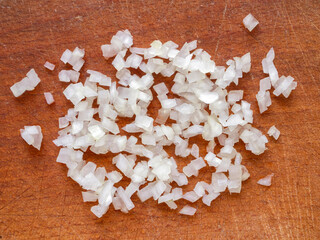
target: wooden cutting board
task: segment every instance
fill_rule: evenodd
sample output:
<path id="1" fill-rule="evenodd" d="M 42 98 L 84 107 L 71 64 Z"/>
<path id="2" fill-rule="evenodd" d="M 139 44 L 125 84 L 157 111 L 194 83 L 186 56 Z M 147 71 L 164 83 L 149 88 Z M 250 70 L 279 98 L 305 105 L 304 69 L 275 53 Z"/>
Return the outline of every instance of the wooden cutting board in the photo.
<path id="1" fill-rule="evenodd" d="M 0 238 L 5 239 L 320 239 L 319 149 L 320 109 L 320 4 L 318 0 L 296 1 L 259 0 L 255 1 L 208 1 L 204 0 L 156 1 L 129 0 L 125 1 L 81 0 L 22 1 L 2 0 L 0 4 L 0 114 Z M 135 208 L 127 215 L 112 209 L 99 220 L 90 211 L 91 204 L 82 202 L 81 188 L 67 176 L 66 167 L 55 162 L 58 150 L 52 142 L 57 136 L 59 118 L 72 106 L 64 98 L 62 91 L 67 85 L 58 81 L 58 72 L 66 67 L 59 59 L 65 48 L 73 49 L 78 46 L 86 50 L 85 65 L 81 72 L 81 82 L 85 79 L 87 69 L 99 70 L 115 79 L 110 60 L 104 60 L 101 53 L 100 46 L 109 42 L 113 34 L 122 29 L 129 29 L 134 37 L 135 46 L 148 47 L 153 40 L 158 39 L 163 42 L 171 40 L 181 45 L 186 41 L 197 39 L 199 48 L 203 48 L 211 54 L 217 65 L 224 65 L 228 59 L 251 52 L 253 69 L 241 79 L 239 86 L 233 89 L 245 89 L 244 98 L 250 102 L 254 111 L 254 125 L 265 133 L 274 124 L 282 132 L 278 141 L 270 140 L 267 151 L 259 157 L 245 152 L 242 143 L 239 147 L 251 176 L 243 185 L 241 194 L 224 194 L 213 202 L 211 207 L 207 207 L 200 201 L 192 205 L 198 209 L 194 217 L 179 216 L 178 211 L 187 202 L 178 200 L 179 209 L 171 212 L 164 204 L 158 205 L 152 200 L 142 203 L 134 196 Z M 275 48 L 275 63 L 280 75 L 292 75 L 299 84 L 288 99 L 272 96 L 272 107 L 260 116 L 255 98 L 259 88 L 259 80 L 266 76 L 262 72 L 261 61 L 271 47 Z M 42 81 L 33 92 L 28 92 L 19 98 L 14 98 L 8 87 L 23 78 L 31 68 L 35 69 Z M 40 152 L 26 144 L 19 135 L 19 129 L 26 125 L 41 125 L 44 136 L 42 147 Z M 109 169 L 114 169 L 111 163 L 112 155 L 98 156 L 86 152 L 85 158 Z M 260 21 L 259 26 L 250 34 L 242 25 L 242 19 L 250 12 Z M 275 174 L 272 186 L 268 188 L 257 185 L 257 180 L 271 173 Z M 52 92 L 56 101 L 52 106 L 46 105 L 43 94 L 46 90 Z M 200 172 L 199 179 L 210 181 L 212 169 L 207 168 Z M 57 65 L 52 73 L 42 66 L 47 60 Z M 154 117 L 160 104 L 155 101 L 148 111 Z M 177 159 L 180 169 L 191 159 Z M 172 80 L 157 78 L 157 81 L 166 81 L 169 87 Z M 206 144 L 199 141 L 202 155 Z M 198 179 L 190 179 L 191 184 L 195 183 Z M 125 123 L 122 119 L 119 124 Z"/>

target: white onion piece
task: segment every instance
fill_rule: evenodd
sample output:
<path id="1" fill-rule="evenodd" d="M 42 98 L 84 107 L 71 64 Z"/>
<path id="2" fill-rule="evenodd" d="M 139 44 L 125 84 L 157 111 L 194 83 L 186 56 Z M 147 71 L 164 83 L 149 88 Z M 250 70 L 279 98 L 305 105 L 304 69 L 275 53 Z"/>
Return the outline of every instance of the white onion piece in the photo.
<path id="1" fill-rule="evenodd" d="M 80 74 L 79 72 L 72 70 L 63 70 L 59 72 L 59 80 L 62 82 L 78 82 Z"/>
<path id="2" fill-rule="evenodd" d="M 274 176 L 273 172 L 272 174 L 268 175 L 265 177 L 261 179 L 257 182 L 259 185 L 266 186 L 271 186 L 271 181 L 273 176 Z"/>
<path id="3" fill-rule="evenodd" d="M 203 93 L 199 93 L 199 100 L 203 101 L 204 103 L 209 104 L 213 103 L 218 100 L 219 97 L 217 93 L 215 92 L 201 92 Z"/>
<path id="4" fill-rule="evenodd" d="M 267 91 L 267 90 L 271 89 L 271 82 L 269 77 L 267 77 L 265 78 L 260 80 L 260 91 L 263 92 Z"/>
<path id="5" fill-rule="evenodd" d="M 161 95 L 169 93 L 169 91 L 165 84 L 166 83 L 161 82 L 163 83 L 160 83 L 156 85 L 153 86 L 153 88 L 157 94 L 157 95 Z"/>
<path id="6" fill-rule="evenodd" d="M 267 54 L 266 58 L 265 58 L 262 60 L 263 72 L 270 75 L 269 76 L 269 77 L 271 81 L 271 85 L 274 86 L 276 85 L 279 79 L 278 71 L 277 70 L 273 62 L 275 55 L 274 49 L 272 47 Z"/>
<path id="7" fill-rule="evenodd" d="M 107 210 L 109 208 L 105 208 L 107 207 L 111 204 L 112 200 L 113 197 L 116 190 L 113 186 L 113 183 L 110 181 L 106 181 L 102 187 L 102 188 L 99 194 L 98 201 L 100 205 L 104 206 L 104 208 L 102 208 Z"/>
<path id="8" fill-rule="evenodd" d="M 145 187 L 139 190 L 137 196 L 138 194 L 139 199 L 143 202 L 147 200 L 153 196 L 152 191 L 153 188 L 155 184 L 153 181 L 152 183 L 150 183 Z"/>
<path id="9" fill-rule="evenodd" d="M 62 55 L 60 59 L 62 62 L 66 64 L 68 62 L 72 55 L 72 52 L 68 49 L 66 49 Z"/>
<path id="10" fill-rule="evenodd" d="M 251 32 L 259 23 L 255 17 L 250 13 L 243 19 L 243 23 L 246 28 Z"/>
<path id="11" fill-rule="evenodd" d="M 41 81 L 34 69 L 32 69 L 26 74 L 27 76 L 20 81 L 11 86 L 10 89 L 15 97 L 19 97 L 20 96 L 26 91 L 32 91 L 40 82 Z"/>
<path id="12" fill-rule="evenodd" d="M 125 192 L 128 197 L 130 197 L 136 192 L 139 190 L 139 185 L 135 183 L 132 182 L 126 187 Z"/>
<path id="13" fill-rule="evenodd" d="M 112 37 L 111 42 L 111 44 L 102 45 L 101 48 L 103 55 L 106 59 L 107 59 L 116 55 L 122 50 L 126 49 L 132 46 L 133 42 L 133 39 L 131 33 L 127 30 L 123 30 L 125 31 L 118 31 L 116 35 Z"/>
<path id="14" fill-rule="evenodd" d="M 192 147 L 191 151 L 191 155 L 196 158 L 199 158 L 199 148 L 197 144 L 193 144 Z"/>
<path id="15" fill-rule="evenodd" d="M 99 72 L 91 70 L 87 70 L 87 73 L 90 74 L 89 81 L 92 82 L 99 83 L 99 85 L 104 86 L 111 86 L 111 78 L 110 78 L 103 74 Z"/>
<path id="16" fill-rule="evenodd" d="M 91 135 L 95 140 L 99 140 L 101 138 L 105 135 L 105 133 L 102 129 L 102 128 L 97 125 L 93 125 L 89 127 L 88 126 L 88 130 L 91 134 Z"/>
<path id="17" fill-rule="evenodd" d="M 177 207 L 178 207 L 176 203 L 172 201 L 166 201 L 168 202 L 164 202 L 167 204 L 170 209 L 177 209 Z"/>
<path id="18" fill-rule="evenodd" d="M 72 66 L 75 71 L 79 72 L 79 71 L 82 67 L 84 63 L 84 62 L 83 58 L 85 53 L 84 49 L 79 49 L 81 48 L 76 47 L 73 52 L 67 49 L 62 55 L 60 59 L 62 59 L 60 60 L 66 64 L 67 63 L 68 63 Z"/>
<path id="19" fill-rule="evenodd" d="M 82 192 L 83 201 L 86 202 L 96 202 L 98 200 L 98 196 L 95 192 L 91 191 L 86 191 L 88 192 Z"/>
<path id="20" fill-rule="evenodd" d="M 266 149 L 265 145 L 268 141 L 266 137 L 257 129 L 251 127 L 251 129 L 246 129 L 241 133 L 240 138 L 245 144 L 246 142 L 246 149 L 257 155 L 259 155 L 263 153 Z"/>
<path id="21" fill-rule="evenodd" d="M 108 211 L 109 207 L 110 206 L 102 205 L 98 204 L 100 205 L 96 205 L 92 207 L 91 208 L 92 213 L 98 217 L 99 218 L 100 218 Z"/>
<path id="22" fill-rule="evenodd" d="M 196 169 L 197 170 L 199 170 L 205 167 L 206 165 L 202 157 L 196 159 L 192 161 L 191 161 L 190 165 Z"/>
<path id="23" fill-rule="evenodd" d="M 199 135 L 201 135 L 203 132 L 203 126 L 199 125 L 194 125 L 190 127 L 183 132 L 183 137 L 188 138 L 193 137 Z"/>
<path id="24" fill-rule="evenodd" d="M 257 103 L 258 101 L 259 110 L 261 114 L 266 111 L 271 104 L 271 101 L 270 92 L 268 91 L 265 92 L 259 91 L 257 95 L 256 94 Z"/>
<path id="25" fill-rule="evenodd" d="M 286 77 L 282 76 L 274 85 L 275 89 L 273 92 L 273 94 L 276 96 L 280 96 L 278 95 L 283 94 L 286 98 L 290 95 L 291 91 L 295 89 L 297 85 L 297 84 L 291 76 Z"/>
<path id="26" fill-rule="evenodd" d="M 108 179 L 114 183 L 116 183 L 120 181 L 121 181 L 122 177 L 121 173 L 120 173 L 117 171 L 113 171 L 111 172 L 106 174 L 106 176 Z"/>
<path id="27" fill-rule="evenodd" d="M 228 101 L 230 104 L 234 104 L 235 102 L 240 101 L 243 97 L 243 90 L 232 90 L 234 91 L 229 91 L 228 97 Z"/>
<path id="28" fill-rule="evenodd" d="M 193 190 L 196 194 L 200 197 L 204 196 L 205 192 L 205 188 L 203 186 L 201 182 L 198 182 Z"/>
<path id="29" fill-rule="evenodd" d="M 230 165 L 229 170 L 228 168 L 229 174 L 228 188 L 230 193 L 240 193 L 241 189 L 242 179 L 242 170 L 241 165 Z"/>
<path id="30" fill-rule="evenodd" d="M 171 193 L 167 194 L 166 194 L 162 196 L 158 199 L 158 203 L 161 203 L 171 201 L 173 200 L 173 194 Z"/>
<path id="31" fill-rule="evenodd" d="M 241 57 L 240 62 L 241 60 L 241 68 L 242 72 L 247 73 L 250 71 L 251 67 L 251 56 L 249 51 L 248 53 L 247 53 Z"/>
<path id="32" fill-rule="evenodd" d="M 241 177 L 242 181 L 246 181 L 250 176 L 250 175 L 246 167 L 242 165 L 241 164 L 242 172 L 242 179 Z"/>
<path id="33" fill-rule="evenodd" d="M 231 159 L 229 158 L 222 158 L 221 162 L 218 166 L 216 172 L 227 172 L 231 163 Z"/>
<path id="34" fill-rule="evenodd" d="M 130 177 L 133 173 L 132 165 L 131 167 L 130 164 L 128 160 L 123 154 L 120 154 L 113 158 L 113 162 L 117 165 L 116 166 L 125 176 Z"/>
<path id="35" fill-rule="evenodd" d="M 186 193 L 183 195 L 183 198 L 188 201 L 193 203 L 197 201 L 197 200 L 201 198 L 201 196 L 200 196 L 194 191 L 190 191 Z"/>
<path id="36" fill-rule="evenodd" d="M 152 191 L 152 195 L 154 200 L 158 200 L 159 198 L 165 190 L 166 188 L 166 186 L 164 182 L 160 181 L 158 181 L 153 187 L 151 191 Z"/>
<path id="37" fill-rule="evenodd" d="M 220 194 L 221 193 L 216 193 L 212 192 L 214 193 L 209 193 L 208 195 L 204 195 L 202 199 L 203 203 L 208 206 L 210 206 L 212 201 L 217 198 Z"/>
<path id="38" fill-rule="evenodd" d="M 228 183 L 228 179 L 224 173 L 213 173 L 212 176 L 212 184 L 214 192 L 220 193 L 218 192 L 224 192 L 227 187 Z"/>
<path id="39" fill-rule="evenodd" d="M 172 192 L 173 200 L 175 201 L 181 199 L 183 197 L 183 193 L 182 188 L 174 188 L 173 190 L 172 188 Z"/>
<path id="40" fill-rule="evenodd" d="M 55 65 L 47 61 L 46 61 L 44 65 L 44 67 L 52 71 L 54 70 L 55 66 Z"/>
<path id="41" fill-rule="evenodd" d="M 280 135 L 280 131 L 273 125 L 268 131 L 268 135 L 271 136 L 276 140 L 278 139 Z"/>
<path id="42" fill-rule="evenodd" d="M 22 138 L 30 145 L 31 145 L 40 151 L 41 145 L 41 144 L 43 137 L 40 126 L 25 126 L 24 129 L 20 129 L 20 133 Z"/>
<path id="43" fill-rule="evenodd" d="M 127 210 L 131 211 L 130 210 L 134 208 L 134 205 L 130 198 L 130 196 L 129 198 L 122 187 L 119 187 L 117 190 L 117 192 L 119 196 L 124 203 L 127 209 Z"/>
<path id="44" fill-rule="evenodd" d="M 130 55 L 127 59 L 125 63 L 127 68 L 130 67 L 137 69 L 140 65 L 143 59 L 142 57 L 138 55 L 133 53 L 133 54 Z"/>
<path id="45" fill-rule="evenodd" d="M 196 210 L 196 209 L 187 205 L 186 205 L 178 212 L 183 215 L 187 215 L 191 216 L 195 214 Z"/>
<path id="46" fill-rule="evenodd" d="M 216 155 L 211 152 L 208 152 L 204 159 L 206 160 L 209 166 L 217 167 L 221 164 L 222 160 L 217 157 L 216 156 Z"/>
<path id="47" fill-rule="evenodd" d="M 177 104 L 175 99 L 164 99 L 160 101 L 161 103 L 162 108 L 166 109 L 170 109 L 175 107 Z"/>
<path id="48" fill-rule="evenodd" d="M 138 115 L 137 117 L 136 115 L 135 124 L 136 126 L 144 130 L 149 132 L 151 131 L 153 127 L 153 123 L 154 119 L 150 117 L 146 116 L 142 116 Z"/>
<path id="49" fill-rule="evenodd" d="M 69 125 L 69 121 L 66 117 L 63 117 L 59 118 L 59 128 L 64 128 L 68 126 Z"/>
<path id="50" fill-rule="evenodd" d="M 53 103 L 54 103 L 54 99 L 51 93 L 49 92 L 45 92 L 44 94 L 47 104 L 50 105 Z"/>
<path id="51" fill-rule="evenodd" d="M 131 47 L 130 50 L 130 52 L 137 54 L 142 55 L 144 54 L 146 49 L 145 48 Z"/>
<path id="52" fill-rule="evenodd" d="M 115 121 L 109 119 L 104 117 L 102 120 L 101 124 L 103 128 L 104 128 L 114 134 L 118 134 L 120 131 L 118 126 L 115 122 Z"/>

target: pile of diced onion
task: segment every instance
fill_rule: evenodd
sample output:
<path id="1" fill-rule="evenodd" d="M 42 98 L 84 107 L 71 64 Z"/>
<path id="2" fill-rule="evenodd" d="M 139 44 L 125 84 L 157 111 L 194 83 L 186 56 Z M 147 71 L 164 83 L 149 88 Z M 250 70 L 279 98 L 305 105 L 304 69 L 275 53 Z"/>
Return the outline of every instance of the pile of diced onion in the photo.
<path id="1" fill-rule="evenodd" d="M 53 142 L 61 148 L 56 162 L 66 164 L 69 176 L 85 190 L 82 194 L 84 202 L 98 202 L 90 210 L 98 217 L 104 215 L 112 204 L 114 209 L 126 213 L 136 207 L 131 199 L 134 193 L 143 202 L 151 198 L 161 204 L 165 204 L 171 209 L 180 209 L 180 214 L 195 215 L 196 209 L 188 205 L 178 206 L 178 199 L 184 199 L 192 203 L 201 200 L 207 206 L 223 192 L 240 193 L 243 181 L 247 180 L 250 175 L 246 167 L 241 164 L 242 156 L 234 147 L 240 141 L 244 142 L 247 150 L 257 155 L 262 154 L 266 149 L 267 137 L 260 131 L 252 126 L 253 120 L 253 113 L 248 102 L 243 99 L 243 90 L 228 91 L 227 87 L 232 84 L 238 85 L 239 80 L 250 71 L 251 65 L 250 53 L 227 61 L 227 66 L 216 66 L 209 53 L 197 47 L 197 41 L 186 43 L 179 49 L 178 45 L 171 41 L 163 43 L 158 40 L 152 42 L 149 48 L 133 47 L 133 38 L 129 31 L 120 31 L 111 39 L 111 43 L 101 46 L 105 59 L 114 58 L 112 64 L 117 71 L 115 81 L 103 73 L 92 70 L 87 71 L 88 76 L 84 83 L 78 82 L 85 55 L 84 49 L 77 48 L 73 51 L 66 50 L 60 60 L 72 66 L 73 70 L 63 70 L 58 74 L 61 82 L 71 82 L 63 92 L 65 96 L 75 106 L 68 110 L 67 114 L 59 119 L 59 137 Z M 260 112 L 264 112 L 271 105 L 270 90 L 273 86 L 275 96 L 282 94 L 287 98 L 296 85 L 292 77 L 279 77 L 274 64 L 274 52 L 272 48 L 262 62 L 263 70 L 268 76 L 260 81 L 260 90 L 257 95 Z M 109 171 L 83 159 L 83 154 L 86 150 L 98 154 L 105 154 L 109 152 L 117 155 L 111 161 L 118 170 Z M 188 185 L 190 178 L 196 178 L 201 170 L 208 166 L 212 172 L 212 180 L 208 183 L 199 179 L 193 190 L 184 193 L 182 186 Z M 34 81 L 26 79 L 12 89 L 15 95 L 20 95 L 26 90 L 34 88 Z M 39 128 L 27 128 L 21 132 L 26 141 L 39 147 L 39 143 L 34 141 L 34 134 L 39 134 Z M 148 107 L 155 97 L 160 101 L 161 105 L 156 117 L 148 114 Z M 178 170 L 175 156 L 193 159 L 183 167 L 182 171 Z M 121 118 L 134 119 L 121 129 L 128 134 L 121 134 L 117 122 Z M 203 137 L 203 142 L 190 146 L 189 139 L 198 136 Z M 130 184 L 125 187 L 115 187 L 125 177 L 131 180 Z M 280 133 L 273 125 L 268 134 L 277 139 Z M 171 156 L 165 151 L 165 147 L 174 145 L 175 155 Z M 199 146 L 206 144 L 207 153 L 201 157 Z M 160 75 L 164 81 L 154 85 L 154 75 Z M 49 105 L 54 101 L 51 94 L 45 93 L 46 99 Z M 269 186 L 272 180 L 269 176 L 269 181 L 263 180 L 259 184 Z M 169 90 L 166 84 L 173 77 L 173 86 Z M 55 66 L 48 62 L 44 65 L 51 71 Z M 141 76 L 132 73 L 132 69 L 139 69 Z M 220 145 L 218 152 L 215 145 Z M 151 88 L 155 91 L 156 95 L 152 93 Z M 29 81 L 31 86 L 25 86 Z M 138 134 L 136 138 L 132 133 Z"/>

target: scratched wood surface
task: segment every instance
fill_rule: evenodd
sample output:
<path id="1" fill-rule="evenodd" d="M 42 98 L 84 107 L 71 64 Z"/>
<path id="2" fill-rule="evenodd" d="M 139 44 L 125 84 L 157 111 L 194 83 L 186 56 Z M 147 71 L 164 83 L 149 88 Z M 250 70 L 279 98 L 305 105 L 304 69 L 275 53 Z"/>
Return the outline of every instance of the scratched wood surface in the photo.
<path id="1" fill-rule="evenodd" d="M 1 0 L 0 5 L 0 137 L 0 238 L 5 239 L 320 239 L 319 149 L 320 109 L 320 4 L 319 0 L 295 1 L 262 0 L 252 1 L 202 1 L 198 0 L 180 1 L 147 1 L 137 0 L 117 1 L 73 0 L 29 1 Z M 57 81 L 58 72 L 66 67 L 59 61 L 62 52 L 67 48 L 81 47 L 86 49 L 86 63 L 82 71 L 81 80 L 85 79 L 85 70 L 90 69 L 102 71 L 114 78 L 115 73 L 110 65 L 111 61 L 105 61 L 101 56 L 100 45 L 108 43 L 112 35 L 122 29 L 129 29 L 134 37 L 135 46 L 147 47 L 155 38 L 163 41 L 172 40 L 181 45 L 186 41 L 197 39 L 199 47 L 203 48 L 211 54 L 218 65 L 222 65 L 230 58 L 251 51 L 253 70 L 242 79 L 239 87 L 245 90 L 245 98 L 253 105 L 255 126 L 265 133 L 273 123 L 281 130 L 280 140 L 267 143 L 269 150 L 259 157 L 245 152 L 240 144 L 245 163 L 252 176 L 244 183 L 241 195 L 224 194 L 209 207 L 204 206 L 201 201 L 192 205 L 199 209 L 194 217 L 182 216 L 150 200 L 142 204 L 137 197 L 132 197 L 136 207 L 128 215 L 112 210 L 99 220 L 89 211 L 92 204 L 82 203 L 81 188 L 66 176 L 66 167 L 55 162 L 58 150 L 51 141 L 57 137 L 58 117 L 63 116 L 71 106 L 64 98 L 62 92 L 66 85 Z M 272 45 L 276 53 L 275 65 L 281 75 L 291 75 L 298 81 L 298 87 L 288 99 L 272 97 L 273 104 L 269 110 L 261 116 L 257 112 L 256 94 L 258 90 L 258 80 L 264 77 L 260 62 Z M 15 99 L 8 88 L 14 83 L 22 79 L 30 68 L 35 68 L 42 81 L 35 90 Z M 40 152 L 29 146 L 19 137 L 19 129 L 26 125 L 42 125 L 44 139 Z M 242 20 L 250 11 L 261 23 L 255 31 L 249 34 L 241 24 Z M 110 156 L 97 156 L 85 153 L 85 158 L 111 169 Z M 257 180 L 272 172 L 276 175 L 270 189 L 256 185 Z M 52 91 L 56 101 L 54 105 L 46 106 L 43 91 Z M 42 66 L 47 59 L 58 66 L 52 73 Z M 200 178 L 210 180 L 210 168 L 200 172 Z M 159 103 L 154 103 L 150 109 L 150 115 L 155 114 Z M 187 161 L 180 160 L 179 167 L 185 165 Z M 179 208 L 187 202 L 179 201 Z"/>

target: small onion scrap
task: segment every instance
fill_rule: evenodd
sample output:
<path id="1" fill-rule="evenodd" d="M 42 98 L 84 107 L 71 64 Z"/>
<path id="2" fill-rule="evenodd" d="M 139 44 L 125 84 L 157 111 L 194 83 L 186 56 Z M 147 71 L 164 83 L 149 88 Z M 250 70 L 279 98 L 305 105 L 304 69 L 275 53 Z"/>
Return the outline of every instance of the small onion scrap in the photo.
<path id="1" fill-rule="evenodd" d="M 257 19 L 250 13 L 243 19 L 243 23 L 246 28 L 251 32 L 259 23 Z"/>
<path id="2" fill-rule="evenodd" d="M 52 105 L 50 104 L 54 103 L 54 99 L 52 94 L 50 92 L 46 92 L 44 93 L 45 99 L 48 105 Z"/>
<path id="3" fill-rule="evenodd" d="M 196 210 L 196 209 L 188 205 L 186 205 L 178 212 L 183 215 L 187 215 L 191 216 L 195 214 Z"/>
<path id="4" fill-rule="evenodd" d="M 51 71 L 53 71 L 55 67 L 55 65 L 47 61 L 46 61 L 44 65 L 44 67 L 50 70 Z"/>
<path id="5" fill-rule="evenodd" d="M 280 135 L 280 132 L 274 125 L 271 127 L 270 128 L 267 133 L 268 133 L 269 136 L 271 136 L 276 140 L 278 139 Z"/>
<path id="6" fill-rule="evenodd" d="M 271 181 L 273 176 L 274 176 L 273 172 L 272 174 L 270 174 L 265 177 L 261 179 L 257 182 L 259 185 L 266 186 L 271 186 Z"/>

